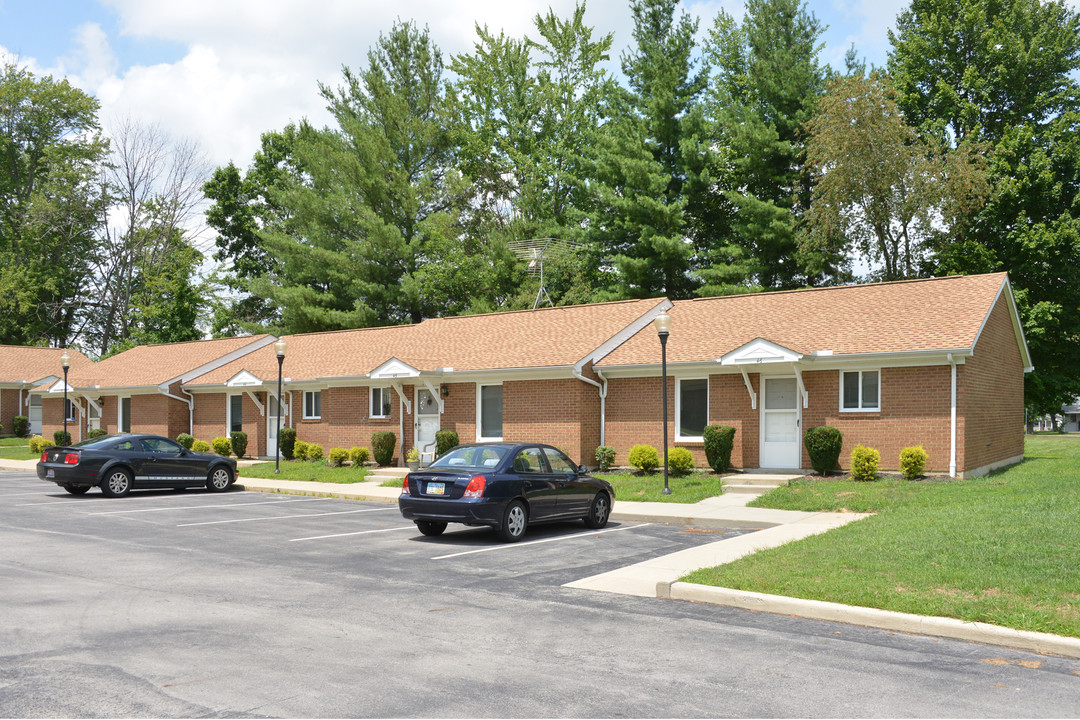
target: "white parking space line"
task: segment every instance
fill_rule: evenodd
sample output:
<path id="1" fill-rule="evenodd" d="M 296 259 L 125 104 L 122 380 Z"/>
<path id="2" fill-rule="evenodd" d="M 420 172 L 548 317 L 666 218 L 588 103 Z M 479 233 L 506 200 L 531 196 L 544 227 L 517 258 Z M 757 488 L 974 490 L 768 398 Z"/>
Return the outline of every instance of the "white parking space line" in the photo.
<path id="1" fill-rule="evenodd" d="M 510 543 L 486 547 L 434 557 L 431 560 L 438 560 L 491 551 L 518 548 L 539 544 L 572 539 L 608 533 L 645 527 L 653 523 L 643 523 L 638 525 L 624 526 L 602 530 L 592 531 L 565 536 L 559 536 L 526 542 Z"/>
<path id="2" fill-rule="evenodd" d="M 115 499 L 102 497 L 94 497 L 88 498 L 68 496 L 66 492 L 57 499 L 43 502 L 18 504 L 14 507 L 32 507 L 55 506 L 68 506 L 81 504 L 107 502 L 115 502 Z M 58 490 L 63 491 L 59 487 Z"/>
<path id="3" fill-rule="evenodd" d="M 220 508 L 241 508 L 262 505 L 273 504 L 311 502 L 311 501 L 324 500 L 326 498 L 309 498 L 311 499 L 291 500 L 281 500 L 258 502 L 231 503 L 212 505 L 186 506 L 164 507 L 140 509 L 111 511 L 94 513 L 87 513 L 91 516 L 156 512 L 179 510 L 203 509 Z"/>
<path id="4" fill-rule="evenodd" d="M 411 525 L 374 530 L 316 536 L 290 539 L 289 542 L 324 539 L 342 537 L 371 534 L 410 529 L 414 529 L 416 525 L 410 524 Z"/>
<path id="5" fill-rule="evenodd" d="M 303 518 L 362 513 L 377 512 L 391 510 L 397 510 L 396 506 L 388 508 L 369 508 L 357 510 L 328 512 L 324 513 L 306 514 L 297 514 L 281 516 L 258 517 L 199 522 L 179 524 L 175 527 L 186 527 L 206 525 L 272 520 Z"/>

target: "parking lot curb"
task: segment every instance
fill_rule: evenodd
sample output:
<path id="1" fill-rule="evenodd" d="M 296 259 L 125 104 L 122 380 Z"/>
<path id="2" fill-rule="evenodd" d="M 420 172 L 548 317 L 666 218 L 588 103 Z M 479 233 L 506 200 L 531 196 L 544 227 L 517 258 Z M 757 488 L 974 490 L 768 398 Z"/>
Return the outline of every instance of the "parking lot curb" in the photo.
<path id="1" fill-rule="evenodd" d="M 657 597 L 674 599 L 819 620 L 831 621 L 910 634 L 962 640 L 1072 658 L 1080 659 L 1080 639 L 1029 631 L 1017 630 L 979 622 L 968 622 L 952 618 L 916 615 L 828 602 L 787 597 L 676 581 L 657 583 Z"/>

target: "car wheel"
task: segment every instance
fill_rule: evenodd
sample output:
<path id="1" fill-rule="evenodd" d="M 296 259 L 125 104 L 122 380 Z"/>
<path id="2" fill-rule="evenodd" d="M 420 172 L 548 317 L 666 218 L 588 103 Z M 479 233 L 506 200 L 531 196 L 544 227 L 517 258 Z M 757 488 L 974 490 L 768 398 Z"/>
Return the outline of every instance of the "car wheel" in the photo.
<path id="1" fill-rule="evenodd" d="M 69 484 L 65 484 L 61 487 L 70 494 L 79 496 L 85 494 L 89 491 L 90 487 L 88 486 L 77 486 Z"/>
<path id="2" fill-rule="evenodd" d="M 525 532 L 528 520 L 526 508 L 520 500 L 514 500 L 507 507 L 500 525 L 497 531 L 502 540 L 509 542 L 515 542 L 521 539 Z"/>
<path id="3" fill-rule="evenodd" d="M 110 470 L 101 486 L 102 493 L 106 496 L 112 498 L 117 498 L 125 496 L 130 492 L 132 484 L 132 476 L 127 470 L 121 469 Z"/>
<path id="4" fill-rule="evenodd" d="M 441 535 L 447 527 L 447 523 L 435 521 L 417 520 L 416 524 L 421 533 L 426 536 L 433 537 Z"/>
<path id="5" fill-rule="evenodd" d="M 218 466 L 210 471 L 207 481 L 207 489 L 213 492 L 221 492 L 226 490 L 232 484 L 232 474 L 226 467 Z"/>
<path id="6" fill-rule="evenodd" d="M 597 493 L 590 506 L 588 515 L 584 519 L 585 525 L 591 529 L 598 529 L 602 528 L 607 524 L 610 514 L 611 507 L 609 498 L 606 492 L 601 491 Z"/>

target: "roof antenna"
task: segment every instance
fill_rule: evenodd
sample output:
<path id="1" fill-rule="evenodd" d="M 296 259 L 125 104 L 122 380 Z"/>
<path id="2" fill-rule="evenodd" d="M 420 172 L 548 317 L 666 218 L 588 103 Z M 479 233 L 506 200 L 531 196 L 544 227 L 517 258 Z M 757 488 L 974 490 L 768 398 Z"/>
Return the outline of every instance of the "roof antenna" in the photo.
<path id="1" fill-rule="evenodd" d="M 521 260 L 527 262 L 527 271 L 531 277 L 539 277 L 540 284 L 532 310 L 536 310 L 543 300 L 554 308 L 553 303 L 544 285 L 544 261 L 546 257 L 557 258 L 572 253 L 575 244 L 570 241 L 557 238 L 533 238 L 535 239 L 509 241 L 508 246 Z"/>

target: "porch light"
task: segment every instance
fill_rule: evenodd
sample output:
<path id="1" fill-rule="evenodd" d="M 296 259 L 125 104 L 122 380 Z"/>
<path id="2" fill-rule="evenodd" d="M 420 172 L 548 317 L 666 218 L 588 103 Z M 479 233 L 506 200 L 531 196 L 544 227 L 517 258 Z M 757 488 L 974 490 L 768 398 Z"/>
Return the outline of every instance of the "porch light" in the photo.
<path id="1" fill-rule="evenodd" d="M 666 345 L 671 326 L 671 317 L 665 312 L 661 312 L 653 321 L 660 340 L 662 355 L 662 400 L 663 428 L 662 432 L 663 442 L 663 463 L 664 483 L 663 494 L 670 496 L 668 460 L 668 415 L 666 357 Z"/>
<path id="2" fill-rule="evenodd" d="M 275 474 L 280 473 L 280 439 L 282 404 L 282 368 L 284 359 L 286 354 L 287 344 L 285 338 L 281 338 L 274 344 L 278 365 L 277 402 L 277 408 L 275 422 L 276 426 L 275 441 Z"/>

